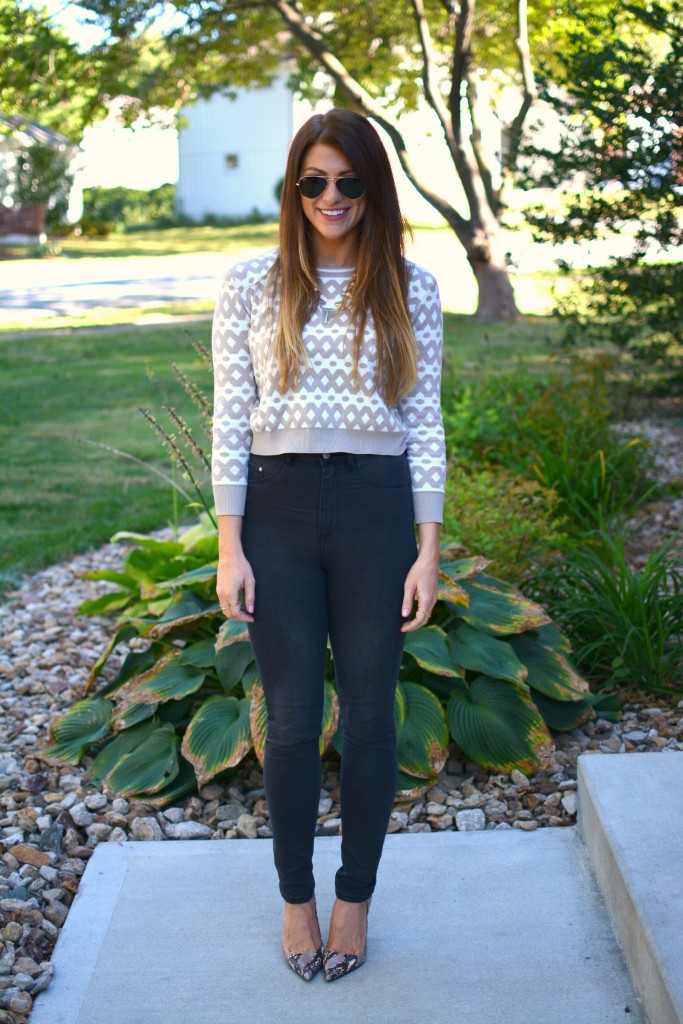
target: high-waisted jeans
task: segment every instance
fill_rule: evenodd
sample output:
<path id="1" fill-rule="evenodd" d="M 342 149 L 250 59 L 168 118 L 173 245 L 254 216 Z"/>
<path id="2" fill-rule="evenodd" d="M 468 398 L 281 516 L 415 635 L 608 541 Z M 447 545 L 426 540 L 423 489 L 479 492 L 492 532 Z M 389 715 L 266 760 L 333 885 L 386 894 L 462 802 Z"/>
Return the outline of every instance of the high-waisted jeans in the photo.
<path id="1" fill-rule="evenodd" d="M 328 636 L 331 645 L 342 724 L 341 793 L 342 840 L 341 865 L 335 880 L 336 896 L 348 902 L 363 902 L 372 894 L 397 782 L 397 749 L 393 701 L 403 648 L 401 607 L 405 578 L 417 555 L 410 476 L 406 456 L 333 454 L 325 455 L 250 456 L 247 502 L 243 526 L 243 547 L 256 579 L 254 622 L 248 627 L 265 693 L 268 725 L 264 769 L 264 783 L 274 839 L 274 853 L 281 894 L 288 903 L 304 903 L 314 895 L 313 848 L 321 780 L 319 741 L 321 730 Z"/>

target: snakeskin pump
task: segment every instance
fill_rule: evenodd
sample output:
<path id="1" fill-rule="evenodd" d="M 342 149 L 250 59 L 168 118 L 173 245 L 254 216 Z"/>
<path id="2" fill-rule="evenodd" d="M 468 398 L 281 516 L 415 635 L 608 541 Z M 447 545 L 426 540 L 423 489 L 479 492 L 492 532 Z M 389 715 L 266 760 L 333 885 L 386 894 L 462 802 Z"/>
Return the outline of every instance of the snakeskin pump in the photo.
<path id="1" fill-rule="evenodd" d="M 282 945 L 282 951 L 285 961 L 294 972 L 305 981 L 311 981 L 323 967 L 323 949 L 321 944 L 317 948 L 311 949 L 301 952 L 294 952 L 288 953 Z M 316 908 L 316 922 L 317 920 L 317 906 Z"/>
<path id="2" fill-rule="evenodd" d="M 331 949 L 326 949 L 323 958 L 323 964 L 326 981 L 331 982 L 343 976 L 360 967 L 365 961 L 367 957 L 367 917 L 372 897 L 366 901 L 366 936 L 363 949 L 357 953 L 342 952 Z"/>

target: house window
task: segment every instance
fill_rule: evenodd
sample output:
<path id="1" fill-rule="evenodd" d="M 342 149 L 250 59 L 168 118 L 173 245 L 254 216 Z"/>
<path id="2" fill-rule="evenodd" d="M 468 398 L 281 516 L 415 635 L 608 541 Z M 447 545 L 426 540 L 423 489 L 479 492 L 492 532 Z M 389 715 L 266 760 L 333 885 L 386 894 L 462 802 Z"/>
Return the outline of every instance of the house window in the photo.
<path id="1" fill-rule="evenodd" d="M 239 165 L 239 161 L 238 154 L 234 153 L 229 153 L 225 155 L 225 163 L 226 169 L 230 170 L 237 169 Z"/>

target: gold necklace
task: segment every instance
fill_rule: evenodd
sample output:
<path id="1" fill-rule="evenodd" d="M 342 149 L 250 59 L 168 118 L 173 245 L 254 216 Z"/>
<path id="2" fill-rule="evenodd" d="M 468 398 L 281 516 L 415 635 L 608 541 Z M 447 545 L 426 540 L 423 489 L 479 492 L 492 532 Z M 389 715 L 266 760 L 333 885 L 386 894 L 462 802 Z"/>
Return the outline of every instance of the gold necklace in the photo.
<path id="1" fill-rule="evenodd" d="M 350 294 L 352 283 L 352 279 L 347 286 L 339 301 L 334 305 L 326 304 L 321 295 L 319 306 L 320 311 L 323 315 L 323 322 L 326 325 L 336 316 L 345 304 Z"/>

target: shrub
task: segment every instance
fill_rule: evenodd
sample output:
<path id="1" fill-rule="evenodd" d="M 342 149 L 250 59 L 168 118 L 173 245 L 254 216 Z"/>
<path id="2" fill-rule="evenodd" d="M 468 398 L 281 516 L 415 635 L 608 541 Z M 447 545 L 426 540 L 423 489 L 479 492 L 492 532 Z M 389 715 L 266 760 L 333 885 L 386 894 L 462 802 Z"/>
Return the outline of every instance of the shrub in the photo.
<path id="1" fill-rule="evenodd" d="M 536 592 L 569 635 L 575 648 L 577 662 L 591 679 L 607 684 L 628 684 L 665 692 L 683 692 L 673 688 L 683 670 L 683 568 L 670 558 L 671 541 L 652 552 L 642 570 L 633 569 L 626 560 L 624 538 L 620 532 L 600 533 L 588 538 L 582 546 L 566 551 L 559 562 L 541 572 L 535 582 Z"/>
<path id="2" fill-rule="evenodd" d="M 85 613 L 118 612 L 118 624 L 111 641 L 92 670 L 85 697 L 51 726 L 51 743 L 42 756 L 60 763 L 78 761 L 92 744 L 105 740 L 92 766 L 91 782 L 160 806 L 192 791 L 197 785 L 237 765 L 252 748 L 262 760 L 266 733 L 264 700 L 246 626 L 223 618 L 216 596 L 217 531 L 205 513 L 197 524 L 176 541 L 161 541 L 143 535 L 119 534 L 116 538 L 134 543 L 119 572 L 87 572 L 87 578 L 113 581 L 118 589 L 82 606 Z M 509 771 L 516 767 L 528 773 L 546 763 L 553 743 L 549 728 L 570 728 L 592 716 L 597 705 L 608 715 L 612 706 L 603 696 L 593 695 L 568 662 L 569 645 L 540 606 L 526 599 L 514 588 L 488 575 L 484 559 L 473 558 L 443 563 L 439 596 L 431 625 L 407 637 L 395 702 L 400 764 L 399 795 L 415 795 L 430 787 L 447 759 L 449 734 L 470 759 L 492 770 Z M 321 752 L 331 743 L 341 749 L 333 661 L 328 655 Z M 117 673 L 97 690 L 93 689 L 113 653 L 121 643 L 133 646 Z"/>
<path id="3" fill-rule="evenodd" d="M 523 371 L 487 379 L 461 387 L 445 397 L 444 417 L 448 446 L 459 462 L 475 467 L 501 467 L 554 491 L 559 499 L 554 509 L 565 530 L 578 533 L 597 526 L 615 516 L 631 511 L 651 493 L 644 466 L 645 445 L 635 439 L 622 438 L 610 427 L 611 410 L 603 358 L 590 361 L 571 360 L 565 370 L 543 379 Z"/>
<path id="4" fill-rule="evenodd" d="M 83 194 L 84 206 L 84 217 L 86 224 L 107 224 L 114 225 L 119 229 L 135 226 L 146 226 L 158 224 L 171 223 L 175 217 L 175 185 L 169 183 L 152 190 L 133 189 L 121 187 L 85 189 Z"/>
<path id="5" fill-rule="evenodd" d="M 490 560 L 496 574 L 507 580 L 521 581 L 532 566 L 547 558 L 567 540 L 558 509 L 560 499 L 555 489 L 516 475 L 502 468 L 478 469 L 453 464 L 449 467 L 444 514 L 444 532 L 447 537 L 461 543 L 468 552 L 481 555 Z"/>

